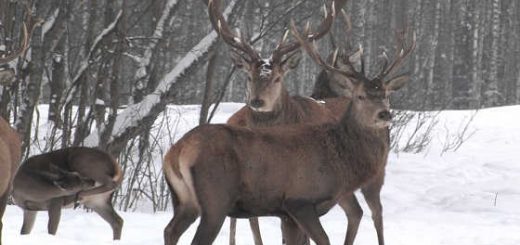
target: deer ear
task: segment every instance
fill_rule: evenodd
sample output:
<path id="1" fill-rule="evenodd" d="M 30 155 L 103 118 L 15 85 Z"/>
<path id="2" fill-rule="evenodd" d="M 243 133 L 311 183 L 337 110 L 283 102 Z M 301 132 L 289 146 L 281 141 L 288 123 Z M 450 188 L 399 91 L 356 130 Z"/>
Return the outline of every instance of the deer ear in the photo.
<path id="1" fill-rule="evenodd" d="M 302 54 L 300 50 L 297 50 L 292 53 L 288 54 L 284 60 L 282 61 L 281 66 L 284 71 L 288 71 L 289 70 L 294 69 L 298 66 L 302 56 Z"/>
<path id="2" fill-rule="evenodd" d="M 405 85 L 406 85 L 409 79 L 410 79 L 409 75 L 400 75 L 385 82 L 386 89 L 391 92 L 396 91 L 400 89 Z"/>
<path id="3" fill-rule="evenodd" d="M 361 48 L 359 48 L 356 52 L 348 57 L 350 63 L 354 64 L 356 68 L 357 67 L 360 67 L 361 65 L 363 53 L 363 49 Z"/>
<path id="4" fill-rule="evenodd" d="M 241 54 L 237 50 L 233 49 L 231 51 L 231 58 L 234 65 L 239 69 L 247 69 L 248 67 L 248 60 Z"/>

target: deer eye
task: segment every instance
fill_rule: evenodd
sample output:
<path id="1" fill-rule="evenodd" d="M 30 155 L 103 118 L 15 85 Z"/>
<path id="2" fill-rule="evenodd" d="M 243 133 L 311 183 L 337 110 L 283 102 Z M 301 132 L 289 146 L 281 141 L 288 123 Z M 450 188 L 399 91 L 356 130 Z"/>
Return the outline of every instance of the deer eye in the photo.
<path id="1" fill-rule="evenodd" d="M 359 95 L 358 98 L 360 100 L 364 100 L 367 98 L 365 96 L 361 95 Z"/>

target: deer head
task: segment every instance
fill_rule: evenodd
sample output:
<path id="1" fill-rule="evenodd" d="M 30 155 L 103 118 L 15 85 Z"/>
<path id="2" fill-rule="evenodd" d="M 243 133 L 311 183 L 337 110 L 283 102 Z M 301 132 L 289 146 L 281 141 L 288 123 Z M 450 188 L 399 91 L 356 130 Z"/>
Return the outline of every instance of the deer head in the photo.
<path id="1" fill-rule="evenodd" d="M 346 94 L 351 94 L 353 110 L 361 125 L 372 127 L 381 128 L 389 126 L 392 118 L 389 105 L 389 97 L 391 93 L 403 87 L 409 79 L 408 74 L 393 76 L 403 63 L 406 57 L 414 50 L 416 41 L 415 34 L 413 34 L 412 40 L 407 44 L 405 38 L 406 31 L 400 32 L 397 34 L 398 47 L 393 61 L 391 61 L 385 53 L 383 53 L 384 61 L 381 71 L 373 78 L 369 78 L 365 75 L 365 71 L 363 61 L 361 57 L 361 67 L 359 72 L 350 58 L 342 60 L 342 64 L 336 67 L 332 61 L 332 65 L 322 59 L 315 46 L 304 39 L 295 26 L 294 22 L 291 22 L 291 31 L 295 37 L 313 60 L 325 69 L 332 73 L 342 76 L 345 79 L 339 79 L 338 81 L 344 89 Z M 304 33 L 309 33 L 307 28 Z"/>
<path id="2" fill-rule="evenodd" d="M 287 31 L 269 58 L 262 58 L 258 52 L 242 37 L 233 33 L 222 15 L 219 11 L 219 0 L 210 0 L 208 3 L 209 18 L 214 28 L 226 43 L 233 48 L 232 55 L 232 60 L 237 67 L 243 69 L 248 74 L 247 89 L 247 103 L 249 107 L 255 111 L 264 112 L 268 112 L 273 111 L 285 90 L 283 83 L 283 78 L 287 72 L 297 66 L 301 57 L 299 50 L 301 44 L 297 41 L 287 42 Z M 324 36 L 329 30 L 333 22 L 335 15 L 335 9 L 340 7 L 347 1 L 343 0 L 335 0 L 327 7 L 325 7 L 325 17 L 319 27 L 317 32 L 308 34 L 305 39 L 309 41 L 314 41 Z"/>

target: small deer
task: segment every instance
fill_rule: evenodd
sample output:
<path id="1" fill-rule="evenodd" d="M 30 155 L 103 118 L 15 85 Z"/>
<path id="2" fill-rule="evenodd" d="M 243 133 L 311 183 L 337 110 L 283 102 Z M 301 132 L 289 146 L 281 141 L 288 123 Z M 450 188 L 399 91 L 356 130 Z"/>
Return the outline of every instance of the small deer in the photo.
<path id="1" fill-rule="evenodd" d="M 318 245 L 331 244 L 318 218 L 327 212 L 337 203 L 381 174 L 384 170 L 389 145 L 388 140 L 381 137 L 381 130 L 387 127 L 391 121 L 388 102 L 390 93 L 403 87 L 408 76 L 400 76 L 390 79 L 380 76 L 370 79 L 363 76 L 338 70 L 348 76 L 355 76 L 360 79 L 345 80 L 345 84 L 352 93 L 352 100 L 348 103 L 346 111 L 338 122 L 319 125 L 303 125 L 279 126 L 267 128 L 246 128 L 227 125 L 203 125 L 195 128 L 183 136 L 167 153 L 164 158 L 163 168 L 164 174 L 173 196 L 174 216 L 165 229 L 165 245 L 177 244 L 179 238 L 192 223 L 200 216 L 200 222 L 192 242 L 193 245 L 211 244 L 217 236 L 226 216 L 244 218 L 248 217 L 267 216 L 289 217 Z M 307 51 L 311 51 L 310 45 L 298 35 L 299 40 Z M 290 245 L 294 241 L 285 241 Z M 326 66 L 333 71 L 334 67 Z M 316 53 L 308 52 L 311 56 Z"/>
<path id="2" fill-rule="evenodd" d="M 320 74 L 314 88 L 312 96 L 316 99 L 321 99 L 325 100 L 325 106 L 336 115 L 341 115 L 346 109 L 346 107 L 337 103 L 337 97 L 345 96 L 352 98 L 352 92 L 350 87 L 345 85 L 345 81 L 362 81 L 366 79 L 361 47 L 354 55 L 338 54 L 337 49 L 332 55 L 332 60 L 330 65 L 322 59 L 314 47 L 306 43 L 304 39 L 298 33 L 293 23 L 292 28 L 293 33 L 300 42 L 304 43 L 303 46 L 314 60 L 324 68 Z M 361 191 L 372 213 L 372 217 L 377 234 L 379 245 L 384 245 L 384 241 L 382 207 L 380 196 L 381 190 L 384 183 L 385 172 L 383 167 L 381 172 L 374 178 L 362 186 Z M 386 77 L 393 76 L 395 72 L 399 70 L 405 59 L 415 49 L 415 34 L 410 44 L 405 45 L 405 31 L 397 34 L 397 42 L 399 46 L 397 47 L 394 61 L 390 62 L 387 55 L 383 54 L 384 59 L 383 68 L 375 79 L 381 80 Z M 345 245 L 353 245 L 363 213 L 363 212 L 355 196 L 352 194 L 343 196 L 341 205 L 348 218 L 348 224 Z M 382 127 L 378 135 L 389 144 L 389 138 L 390 136 L 389 127 Z M 400 75 L 390 79 L 396 83 L 403 83 L 408 79 L 408 75 Z M 385 167 L 389 151 L 387 151 L 381 161 L 381 165 Z M 359 62 L 361 66 L 361 72 L 357 72 L 354 65 Z M 390 117 L 390 114 L 380 116 Z"/>
<path id="3" fill-rule="evenodd" d="M 120 240 L 123 221 L 113 208 L 111 201 L 113 193 L 123 180 L 123 175 L 119 165 L 109 154 L 98 149 L 83 147 L 70 147 L 31 157 L 21 165 L 14 179 L 13 188 L 13 197 L 16 204 L 23 209 L 24 216 L 21 234 L 29 234 L 33 228 L 37 211 L 47 210 L 49 215 L 48 230 L 49 234 L 55 235 L 58 227 L 62 208 L 79 204 L 83 204 L 97 213 L 112 226 L 114 240 Z"/>
<path id="4" fill-rule="evenodd" d="M 259 53 L 245 40 L 231 31 L 227 23 L 219 11 L 219 0 L 208 1 L 208 9 L 209 17 L 214 28 L 228 45 L 232 47 L 232 59 L 236 67 L 243 69 L 248 75 L 246 96 L 247 95 L 246 105 L 230 117 L 226 124 L 251 128 L 266 127 L 299 123 L 311 123 L 320 124 L 334 119 L 329 110 L 313 99 L 299 96 L 290 96 L 284 84 L 283 80 L 286 73 L 297 66 L 301 57 L 299 41 L 287 42 L 287 33 L 282 39 L 268 59 L 262 59 Z M 330 29 L 335 18 L 335 10 L 340 9 L 345 4 L 346 0 L 340 1 L 331 1 L 325 17 L 315 33 L 306 36 L 309 41 L 317 40 L 324 36 Z M 257 218 L 251 218 L 250 223 L 256 245 L 261 245 L 262 241 Z M 282 231 L 285 237 L 285 230 L 297 229 L 296 224 L 292 223 L 291 219 L 283 218 L 282 223 Z M 231 218 L 230 237 L 230 244 L 235 245 L 236 219 Z M 309 240 L 302 236 L 302 240 Z"/>

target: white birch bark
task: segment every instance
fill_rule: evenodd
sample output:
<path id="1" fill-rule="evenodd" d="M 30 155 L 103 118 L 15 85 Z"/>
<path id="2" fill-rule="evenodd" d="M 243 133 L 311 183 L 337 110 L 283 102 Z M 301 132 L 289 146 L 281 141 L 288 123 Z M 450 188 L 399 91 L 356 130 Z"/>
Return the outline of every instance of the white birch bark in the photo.
<path id="1" fill-rule="evenodd" d="M 151 116 L 152 110 L 164 100 L 164 96 L 177 81 L 182 78 L 185 72 L 208 53 L 209 49 L 216 43 L 218 36 L 215 31 L 212 31 L 197 44 L 181 59 L 179 61 L 176 66 L 159 81 L 158 85 L 154 91 L 143 98 L 141 102 L 129 105 L 126 109 L 117 115 L 112 134 L 109 138 L 109 143 L 119 137 L 136 129 L 146 117 Z M 101 132 L 94 131 L 85 139 L 85 145 L 90 146 L 97 146 L 99 143 L 99 136 Z M 230 14 L 237 2 L 237 0 L 233 0 L 229 4 L 223 14 L 226 18 Z"/>

